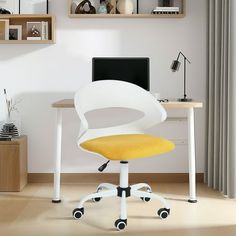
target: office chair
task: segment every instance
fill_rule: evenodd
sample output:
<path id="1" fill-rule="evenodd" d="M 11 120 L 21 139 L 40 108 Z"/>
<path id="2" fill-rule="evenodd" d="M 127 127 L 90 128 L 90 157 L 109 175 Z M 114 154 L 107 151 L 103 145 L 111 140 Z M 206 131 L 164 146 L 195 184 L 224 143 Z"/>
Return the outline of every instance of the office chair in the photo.
<path id="1" fill-rule="evenodd" d="M 167 139 L 144 134 L 144 130 L 166 120 L 166 112 L 159 102 L 147 91 L 133 84 L 126 82 L 111 80 L 103 80 L 91 83 L 77 92 L 74 99 L 75 107 L 81 121 L 78 142 L 79 147 L 86 151 L 91 152 L 111 160 L 120 162 L 120 181 L 119 186 L 107 183 L 103 183 L 98 186 L 96 192 L 82 198 L 76 209 L 73 210 L 73 218 L 78 219 L 84 215 L 84 203 L 89 200 L 97 202 L 106 197 L 120 197 L 120 218 L 115 223 L 115 227 L 119 230 L 123 230 L 127 225 L 127 219 L 126 198 L 132 196 L 141 198 L 145 203 L 152 199 L 157 199 L 165 206 L 158 210 L 157 214 L 163 219 L 167 217 L 170 213 L 170 206 L 164 198 L 156 194 L 152 193 L 152 189 L 148 184 L 142 183 L 128 186 L 128 161 L 135 159 L 154 156 L 168 152 L 174 149 L 175 145 Z M 90 129 L 87 121 L 85 117 L 86 112 L 98 109 L 109 108 L 125 108 L 138 110 L 143 112 L 143 117 L 130 123 L 106 128 Z"/>

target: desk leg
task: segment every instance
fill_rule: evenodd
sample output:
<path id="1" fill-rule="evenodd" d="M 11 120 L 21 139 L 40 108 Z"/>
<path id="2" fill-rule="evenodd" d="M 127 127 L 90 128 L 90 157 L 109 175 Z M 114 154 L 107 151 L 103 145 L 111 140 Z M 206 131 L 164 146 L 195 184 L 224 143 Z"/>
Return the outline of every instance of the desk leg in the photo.
<path id="1" fill-rule="evenodd" d="M 188 147 L 189 165 L 189 191 L 190 197 L 188 201 L 188 202 L 192 203 L 196 203 L 197 202 L 196 193 L 196 173 L 195 154 L 195 142 L 194 123 L 194 108 L 189 108 L 188 113 L 188 142 L 189 140 Z"/>
<path id="2" fill-rule="evenodd" d="M 54 190 L 52 203 L 59 203 L 61 202 L 60 197 L 60 183 L 61 165 L 61 149 L 62 131 L 62 112 L 60 108 L 58 108 L 57 111 L 57 115 L 56 140 L 56 149 L 54 173 Z"/>

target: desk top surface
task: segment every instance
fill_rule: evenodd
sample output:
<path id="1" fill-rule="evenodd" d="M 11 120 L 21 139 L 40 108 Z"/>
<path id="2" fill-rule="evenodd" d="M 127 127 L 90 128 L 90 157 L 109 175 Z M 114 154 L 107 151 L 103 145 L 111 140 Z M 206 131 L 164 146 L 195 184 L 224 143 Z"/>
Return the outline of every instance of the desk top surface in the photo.
<path id="1" fill-rule="evenodd" d="M 168 102 L 162 102 L 163 107 L 167 109 L 176 109 L 193 108 L 202 108 L 204 103 L 195 101 L 188 102 L 170 101 Z M 72 99 L 62 99 L 64 100 L 60 100 L 52 104 L 52 107 L 55 108 L 74 108 L 74 100 Z"/>

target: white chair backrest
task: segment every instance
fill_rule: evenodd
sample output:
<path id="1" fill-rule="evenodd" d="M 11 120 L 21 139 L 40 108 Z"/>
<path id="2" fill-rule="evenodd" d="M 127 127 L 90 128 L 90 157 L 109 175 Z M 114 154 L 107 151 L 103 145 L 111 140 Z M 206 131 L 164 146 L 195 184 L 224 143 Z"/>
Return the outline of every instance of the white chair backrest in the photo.
<path id="1" fill-rule="evenodd" d="M 87 140 L 98 137 L 111 135 L 126 134 L 143 133 L 145 129 L 149 128 L 165 120 L 166 118 L 166 112 L 159 102 L 148 92 L 140 87 L 130 83 L 116 80 L 100 80 L 102 81 L 93 82 L 84 87 L 77 92 L 74 99 L 75 107 L 81 121 L 81 125 L 80 129 L 78 142 L 81 143 Z M 105 108 L 125 108 L 134 109 L 140 111 L 144 113 L 144 115 L 141 119 L 122 125 L 105 128 L 94 129 L 90 129 L 87 121 L 85 117 L 86 112 Z"/>

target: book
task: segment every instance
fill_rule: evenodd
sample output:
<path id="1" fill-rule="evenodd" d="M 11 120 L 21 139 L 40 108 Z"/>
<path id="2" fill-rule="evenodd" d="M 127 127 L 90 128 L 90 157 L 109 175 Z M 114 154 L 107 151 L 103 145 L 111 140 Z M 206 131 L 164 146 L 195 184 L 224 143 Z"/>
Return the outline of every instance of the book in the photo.
<path id="1" fill-rule="evenodd" d="M 169 14 L 176 13 L 178 14 L 180 10 L 179 7 L 155 7 L 157 8 L 153 9 L 152 13 L 156 14 L 169 13 Z"/>
<path id="2" fill-rule="evenodd" d="M 153 10 L 158 11 L 179 11 L 179 7 L 157 7 Z"/>
<path id="3" fill-rule="evenodd" d="M 42 40 L 48 40 L 48 22 L 46 22 L 42 21 Z"/>
<path id="4" fill-rule="evenodd" d="M 27 37 L 27 40 L 42 40 L 42 38 L 40 37 Z"/>

